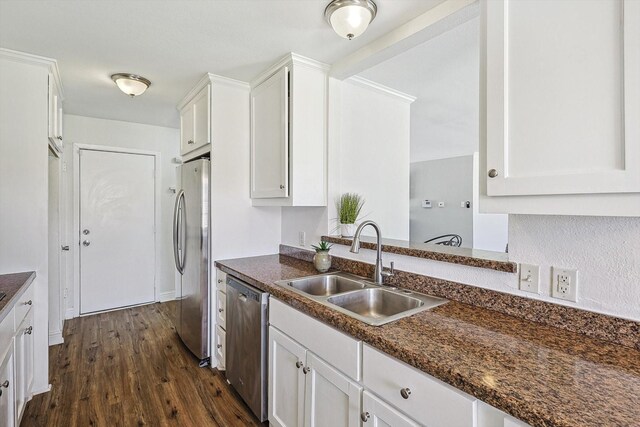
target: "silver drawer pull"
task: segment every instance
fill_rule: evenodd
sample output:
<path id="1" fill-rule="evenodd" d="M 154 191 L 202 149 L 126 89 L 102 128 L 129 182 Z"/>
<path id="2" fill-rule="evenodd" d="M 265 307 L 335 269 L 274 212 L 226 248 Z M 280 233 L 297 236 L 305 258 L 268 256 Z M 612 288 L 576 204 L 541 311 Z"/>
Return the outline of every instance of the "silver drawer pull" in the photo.
<path id="1" fill-rule="evenodd" d="M 63 140 L 63 137 L 61 136 L 57 136 L 56 138 L 61 141 Z"/>
<path id="2" fill-rule="evenodd" d="M 217 282 L 218 284 L 222 284 L 223 282 L 223 280 L 222 279 L 218 279 Z"/>
<path id="3" fill-rule="evenodd" d="M 306 375 L 310 370 L 310 368 L 306 367 L 303 368 L 303 373 Z"/>
<path id="4" fill-rule="evenodd" d="M 217 346 L 215 346 L 219 349 L 223 347 L 222 346 L 221 344 L 217 344 Z"/>
<path id="5" fill-rule="evenodd" d="M 218 312 L 222 313 L 222 312 L 225 310 L 221 308 L 217 310 L 219 311 Z"/>
<path id="6" fill-rule="evenodd" d="M 490 178 L 494 178 L 498 176 L 498 171 L 495 169 L 491 169 L 488 171 L 488 175 Z"/>
<path id="7" fill-rule="evenodd" d="M 400 391 L 401 396 L 405 399 L 408 399 L 411 394 L 411 390 L 408 388 L 402 388 Z"/>
<path id="8" fill-rule="evenodd" d="M 193 144 L 194 142 L 194 140 L 188 140 L 187 143 L 189 144 Z"/>
<path id="9" fill-rule="evenodd" d="M 10 381 L 6 380 L 1 384 L 2 387 L 7 388 L 8 388 L 10 383 L 8 382 Z"/>
<path id="10" fill-rule="evenodd" d="M 370 418 L 370 416 L 369 412 L 362 412 L 360 417 L 363 422 L 367 422 Z"/>
<path id="11" fill-rule="evenodd" d="M 280 189 L 284 189 L 286 187 L 284 185 L 280 185 Z"/>
<path id="12" fill-rule="evenodd" d="M 29 300 L 25 302 L 24 305 L 29 305 L 30 307 L 33 303 L 32 300 Z"/>
<path id="13" fill-rule="evenodd" d="M 33 330 L 33 328 L 34 327 L 30 326 L 29 327 L 25 329 L 25 334 L 27 334 L 31 335 Z"/>
<path id="14" fill-rule="evenodd" d="M 303 366 L 302 362 L 298 361 L 296 362 L 296 366 L 298 369 L 302 367 Z"/>

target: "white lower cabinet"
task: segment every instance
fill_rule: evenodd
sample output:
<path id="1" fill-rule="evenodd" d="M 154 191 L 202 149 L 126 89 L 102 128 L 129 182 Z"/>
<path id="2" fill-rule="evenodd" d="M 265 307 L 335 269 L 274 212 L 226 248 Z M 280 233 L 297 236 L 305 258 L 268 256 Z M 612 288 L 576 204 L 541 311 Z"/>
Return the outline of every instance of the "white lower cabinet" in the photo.
<path id="1" fill-rule="evenodd" d="M 15 419 L 15 389 L 14 366 L 14 357 L 13 346 L 11 345 L 3 359 L 0 362 L 0 426 L 13 426 Z"/>
<path id="2" fill-rule="evenodd" d="M 33 380 L 33 310 L 29 310 L 21 324 L 16 330 L 15 339 L 15 354 L 16 358 L 15 362 L 16 388 L 16 410 L 18 415 L 21 416 L 27 402 L 31 397 L 31 391 Z"/>
<path id="3" fill-rule="evenodd" d="M 363 394 L 362 417 L 362 421 L 374 427 L 418 427 L 419 424 L 397 410 L 393 407 L 369 392 L 366 389 Z"/>
<path id="4" fill-rule="evenodd" d="M 427 427 L 528 427 L 526 424 L 431 376 L 351 337 L 271 297 L 270 301 L 269 354 L 269 423 L 281 427 L 359 426 Z"/>
<path id="5" fill-rule="evenodd" d="M 213 329 L 213 339 L 214 347 L 213 352 L 217 361 L 216 369 L 223 371 L 226 370 L 226 273 L 219 269 L 216 269 L 216 300 L 214 304 L 216 325 Z"/>
<path id="6" fill-rule="evenodd" d="M 355 427 L 360 426 L 361 398 L 362 387 L 356 382 L 323 361 L 314 354 L 275 328 L 270 327 L 269 412 L 269 420 L 272 425 L 281 426 L 332 427 L 336 426 Z"/>

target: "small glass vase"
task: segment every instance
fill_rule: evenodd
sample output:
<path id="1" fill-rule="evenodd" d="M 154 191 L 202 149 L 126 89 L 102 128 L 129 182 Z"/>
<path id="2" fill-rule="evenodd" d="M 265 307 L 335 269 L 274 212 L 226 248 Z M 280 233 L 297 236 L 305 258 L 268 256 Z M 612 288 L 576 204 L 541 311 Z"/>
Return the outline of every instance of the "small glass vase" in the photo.
<path id="1" fill-rule="evenodd" d="M 313 258 L 313 263 L 317 271 L 323 273 L 329 270 L 331 266 L 331 257 L 328 251 L 317 251 Z"/>

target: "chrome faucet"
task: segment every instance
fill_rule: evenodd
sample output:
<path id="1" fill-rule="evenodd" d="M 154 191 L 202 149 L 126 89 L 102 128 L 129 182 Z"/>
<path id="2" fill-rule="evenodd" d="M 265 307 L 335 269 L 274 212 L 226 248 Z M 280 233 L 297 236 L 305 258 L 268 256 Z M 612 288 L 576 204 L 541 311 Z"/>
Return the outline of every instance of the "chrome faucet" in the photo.
<path id="1" fill-rule="evenodd" d="M 373 227 L 376 232 L 377 240 L 377 252 L 375 269 L 373 278 L 376 284 L 383 285 L 385 277 L 394 276 L 394 263 L 391 261 L 391 267 L 389 272 L 383 271 L 381 243 L 381 230 L 376 222 L 368 220 L 361 223 L 356 230 L 350 250 L 353 253 L 359 253 L 360 247 L 360 236 L 363 229 L 369 225 Z"/>

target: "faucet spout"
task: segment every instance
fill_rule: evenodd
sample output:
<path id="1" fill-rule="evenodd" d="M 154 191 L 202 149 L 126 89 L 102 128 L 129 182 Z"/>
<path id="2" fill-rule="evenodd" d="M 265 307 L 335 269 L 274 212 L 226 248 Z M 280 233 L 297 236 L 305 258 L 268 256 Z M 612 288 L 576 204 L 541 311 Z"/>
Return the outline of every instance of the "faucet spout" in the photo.
<path id="1" fill-rule="evenodd" d="M 353 253 L 358 253 L 360 248 L 360 237 L 363 229 L 367 226 L 372 226 L 376 233 L 376 241 L 377 245 L 376 252 L 376 261 L 374 274 L 373 278 L 376 284 L 382 285 L 384 281 L 383 267 L 382 263 L 381 236 L 381 231 L 379 225 L 373 221 L 368 220 L 361 223 L 356 230 L 350 250 Z"/>

